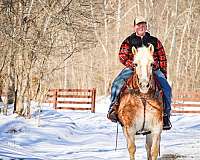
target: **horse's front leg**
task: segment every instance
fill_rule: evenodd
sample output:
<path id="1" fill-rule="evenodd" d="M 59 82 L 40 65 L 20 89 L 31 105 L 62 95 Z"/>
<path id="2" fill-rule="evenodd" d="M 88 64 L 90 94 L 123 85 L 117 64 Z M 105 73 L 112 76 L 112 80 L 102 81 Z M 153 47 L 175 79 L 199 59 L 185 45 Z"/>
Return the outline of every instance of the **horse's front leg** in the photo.
<path id="1" fill-rule="evenodd" d="M 158 154 L 159 154 L 160 146 L 161 133 L 156 133 L 152 134 L 152 139 L 151 154 L 151 160 L 157 160 Z"/>
<path id="2" fill-rule="evenodd" d="M 135 160 L 135 153 L 136 149 L 135 142 L 135 133 L 133 132 L 133 128 L 129 127 L 123 127 L 124 134 L 126 138 L 128 150 L 129 152 L 130 160 Z"/>
<path id="3" fill-rule="evenodd" d="M 151 160 L 151 154 L 152 140 L 152 136 L 153 135 L 150 134 L 146 135 L 146 144 L 147 158 L 149 160 Z"/>

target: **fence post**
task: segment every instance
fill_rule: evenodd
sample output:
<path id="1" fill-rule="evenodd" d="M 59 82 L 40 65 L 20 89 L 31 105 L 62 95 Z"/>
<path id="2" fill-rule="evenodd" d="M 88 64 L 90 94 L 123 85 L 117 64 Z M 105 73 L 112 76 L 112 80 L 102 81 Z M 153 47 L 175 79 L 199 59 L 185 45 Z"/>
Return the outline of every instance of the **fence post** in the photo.
<path id="1" fill-rule="evenodd" d="M 55 89 L 54 92 L 54 109 L 56 109 L 57 105 L 57 89 Z"/>
<path id="2" fill-rule="evenodd" d="M 93 113 L 95 113 L 95 105 L 96 93 L 96 89 L 94 87 L 92 90 L 92 98 L 91 111 Z"/>

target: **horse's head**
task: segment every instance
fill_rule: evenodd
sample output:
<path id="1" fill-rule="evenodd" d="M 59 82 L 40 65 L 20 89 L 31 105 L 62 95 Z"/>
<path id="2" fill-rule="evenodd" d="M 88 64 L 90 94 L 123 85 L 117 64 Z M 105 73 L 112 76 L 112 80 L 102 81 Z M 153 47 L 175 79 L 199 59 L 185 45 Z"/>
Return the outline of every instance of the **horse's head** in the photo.
<path id="1" fill-rule="evenodd" d="M 140 90 L 140 92 L 145 93 L 147 93 L 151 85 L 150 82 L 151 82 L 152 72 L 153 63 L 154 61 L 153 56 L 154 48 L 152 44 L 150 44 L 149 47 L 147 47 L 143 46 L 137 49 L 134 47 L 132 47 L 132 52 L 134 55 L 134 59 L 133 63 L 135 64 L 135 71 L 138 78 L 138 86 Z"/>

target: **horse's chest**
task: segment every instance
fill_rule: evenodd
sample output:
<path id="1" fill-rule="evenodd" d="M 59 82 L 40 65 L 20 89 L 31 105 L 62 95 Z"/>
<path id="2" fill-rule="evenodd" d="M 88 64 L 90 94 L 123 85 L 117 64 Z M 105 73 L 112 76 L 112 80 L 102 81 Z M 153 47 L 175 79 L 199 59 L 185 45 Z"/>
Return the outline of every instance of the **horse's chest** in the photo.
<path id="1" fill-rule="evenodd" d="M 120 120 L 124 125 L 136 128 L 136 130 L 139 129 L 145 124 L 145 127 L 149 128 L 159 121 L 162 121 L 162 113 L 158 110 L 151 106 L 152 105 L 158 105 L 155 103 L 151 102 L 151 105 L 147 102 L 144 103 L 141 99 L 134 99 L 133 101 L 129 101 L 129 103 L 127 103 L 119 108 L 119 116 Z"/>

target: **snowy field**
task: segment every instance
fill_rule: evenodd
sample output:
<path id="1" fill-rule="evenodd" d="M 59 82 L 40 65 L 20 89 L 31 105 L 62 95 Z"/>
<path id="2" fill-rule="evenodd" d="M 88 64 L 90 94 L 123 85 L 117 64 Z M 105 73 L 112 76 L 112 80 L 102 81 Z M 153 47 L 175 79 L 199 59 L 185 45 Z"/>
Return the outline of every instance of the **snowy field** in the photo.
<path id="1" fill-rule="evenodd" d="M 39 114 L 36 107 L 32 112 L 32 119 L 25 119 L 21 117 L 16 117 L 16 115 L 10 114 L 8 116 L 0 115 L 0 159 L 7 160 L 23 159 L 26 160 L 92 160 L 128 160 L 129 156 L 127 151 L 125 139 L 122 132 L 121 127 L 119 127 L 118 144 L 117 150 L 115 151 L 116 128 L 116 124 L 107 120 L 106 115 L 109 103 L 109 98 L 99 97 L 97 98 L 96 113 L 92 113 L 89 111 L 62 111 L 64 110 L 57 111 L 47 105 L 42 106 L 42 111 L 40 115 L 40 121 L 38 121 Z M 172 116 L 171 120 L 174 127 L 169 131 L 163 131 L 161 142 L 161 150 L 159 160 L 200 160 L 200 114 L 177 114 Z M 145 141 L 145 136 L 137 136 L 136 141 L 137 148 L 136 153 L 136 160 L 146 160 Z"/>

